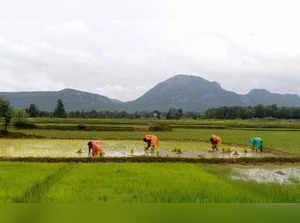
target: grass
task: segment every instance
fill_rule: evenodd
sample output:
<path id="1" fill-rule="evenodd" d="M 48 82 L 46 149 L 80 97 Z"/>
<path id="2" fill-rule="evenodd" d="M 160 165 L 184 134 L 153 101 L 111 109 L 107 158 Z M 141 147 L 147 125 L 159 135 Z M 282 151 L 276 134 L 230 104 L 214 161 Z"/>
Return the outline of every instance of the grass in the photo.
<path id="1" fill-rule="evenodd" d="M 148 127 L 152 125 L 160 124 L 164 124 L 169 125 L 174 128 L 234 128 L 275 129 L 293 129 L 295 130 L 300 129 L 300 120 L 288 120 L 266 119 L 237 120 L 193 120 L 189 119 L 177 120 L 163 120 L 141 119 L 91 119 L 69 118 L 65 119 L 57 118 L 30 118 L 29 121 L 36 124 L 40 126 L 47 125 L 55 125 L 59 126 L 64 125 L 75 126 L 80 124 L 89 125 L 111 126 L 128 127 Z"/>
<path id="2" fill-rule="evenodd" d="M 214 165 L 179 163 L 85 163 L 59 163 L 55 164 L 38 163 L 0 162 L 0 202 L 43 202 L 66 203 L 82 203 L 86 202 L 111 203 L 203 203 L 300 203 L 300 182 L 289 185 L 269 184 L 262 184 L 232 180 L 230 176 L 233 167 L 228 165 Z M 18 139 L 0 138 L 0 156 L 67 157 L 80 156 L 77 151 L 87 149 L 87 140 L 102 140 L 104 152 L 124 151 L 130 154 L 132 150 L 136 152 L 142 152 L 145 145 L 142 140 L 145 134 L 154 134 L 159 137 L 161 142 L 160 152 L 167 150 L 199 150 L 206 151 L 210 148 L 209 139 L 212 134 L 220 136 L 225 144 L 220 148 L 237 150 L 243 152 L 249 145 L 249 138 L 257 136 L 262 137 L 266 147 L 291 153 L 300 158 L 300 136 L 296 129 L 300 129 L 300 122 L 296 121 L 238 120 L 223 121 L 217 120 L 188 120 L 170 121 L 136 120 L 36 119 L 31 119 L 33 123 L 50 128 L 59 126 L 62 130 L 52 129 L 12 130 L 21 136 L 23 134 L 24 139 Z M 173 128 L 173 132 L 156 132 L 142 131 L 142 129 L 158 123 L 168 124 Z M 75 129 L 79 123 L 90 127 L 91 131 L 69 130 L 63 130 L 70 128 Z M 137 131 L 117 131 L 118 127 L 140 129 Z M 97 126 L 104 126 L 111 129 L 116 128 L 112 131 L 103 131 Z M 26 135 L 45 137 L 44 139 L 26 138 Z"/>
<path id="3" fill-rule="evenodd" d="M 233 167 L 229 166 L 208 165 L 173 163 L 139 163 L 125 164 L 109 163 L 105 164 L 101 163 L 93 164 L 56 164 L 18 163 L 0 162 L 0 169 L 1 176 L 0 187 L 0 202 L 15 202 L 76 203 L 82 203 L 89 202 L 118 204 L 123 203 L 214 203 L 300 203 L 300 183 L 296 182 L 290 185 L 268 184 L 260 184 L 253 182 L 247 182 L 232 180 L 230 176 Z"/>
<path id="4" fill-rule="evenodd" d="M 0 202 L 3 203 L 16 201 L 16 199 L 22 197 L 26 192 L 28 188 L 32 187 L 37 184 L 38 184 L 44 180 L 50 175 L 54 173 L 61 167 L 66 164 L 51 164 L 45 165 L 37 163 L 20 163 L 2 162 L 0 165 Z"/>

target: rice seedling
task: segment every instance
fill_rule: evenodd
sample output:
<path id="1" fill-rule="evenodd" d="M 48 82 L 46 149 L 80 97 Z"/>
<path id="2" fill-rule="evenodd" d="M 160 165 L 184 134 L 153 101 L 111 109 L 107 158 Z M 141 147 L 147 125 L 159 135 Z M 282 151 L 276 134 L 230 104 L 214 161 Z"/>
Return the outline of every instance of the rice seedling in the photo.
<path id="1" fill-rule="evenodd" d="M 176 148 L 172 150 L 172 152 L 178 154 L 176 155 L 181 154 L 183 153 L 181 149 L 177 148 Z"/>
<path id="2" fill-rule="evenodd" d="M 234 151 L 233 155 L 236 156 L 240 155 L 239 154 L 238 151 L 234 150 Z"/>
<path id="3" fill-rule="evenodd" d="M 134 155 L 134 150 L 133 147 L 130 151 L 131 155 Z"/>

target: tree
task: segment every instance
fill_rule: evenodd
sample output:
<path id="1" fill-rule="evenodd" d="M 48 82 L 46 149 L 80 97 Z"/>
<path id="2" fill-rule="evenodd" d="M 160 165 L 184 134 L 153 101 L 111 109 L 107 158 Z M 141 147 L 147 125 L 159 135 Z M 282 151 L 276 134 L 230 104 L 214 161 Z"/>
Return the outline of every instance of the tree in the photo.
<path id="1" fill-rule="evenodd" d="M 254 107 L 255 115 L 256 118 L 264 118 L 265 116 L 265 110 L 263 105 L 260 104 Z"/>
<path id="2" fill-rule="evenodd" d="M 159 119 L 161 119 L 161 112 L 158 111 L 158 110 L 154 110 L 156 111 L 153 111 L 153 117 Z"/>
<path id="3" fill-rule="evenodd" d="M 5 100 L 1 98 L 0 99 L 0 117 L 3 117 L 4 119 L 4 131 L 6 134 L 8 130 L 8 126 L 12 118 L 13 114 L 13 113 L 12 109 L 10 105 L 10 102 Z"/>
<path id="4" fill-rule="evenodd" d="M 13 111 L 13 115 L 17 123 L 19 121 L 24 121 L 28 118 L 28 114 L 27 112 L 23 110 L 16 109 Z"/>
<path id="5" fill-rule="evenodd" d="M 63 101 L 60 99 L 57 100 L 57 105 L 55 109 L 53 114 L 55 118 L 56 117 L 61 118 L 66 118 L 67 116 L 67 114 L 64 107 Z"/>
<path id="6" fill-rule="evenodd" d="M 176 119 L 178 120 L 182 118 L 183 116 L 183 111 L 182 109 L 170 108 L 167 114 L 167 117 L 165 118 L 170 119 Z"/>
<path id="7" fill-rule="evenodd" d="M 31 117 L 38 117 L 40 113 L 40 112 L 36 105 L 35 104 L 31 104 L 29 108 L 27 109 L 26 110 L 26 111 L 29 115 Z"/>

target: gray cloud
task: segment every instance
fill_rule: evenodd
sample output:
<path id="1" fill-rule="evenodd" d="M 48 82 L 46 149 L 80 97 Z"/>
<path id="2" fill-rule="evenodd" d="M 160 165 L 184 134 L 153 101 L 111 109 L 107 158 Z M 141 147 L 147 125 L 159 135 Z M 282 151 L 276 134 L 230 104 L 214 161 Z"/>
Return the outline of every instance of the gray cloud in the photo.
<path id="1" fill-rule="evenodd" d="M 254 88 L 265 88 L 275 92 L 300 94 L 299 86 L 300 82 L 300 32 L 297 28 L 300 16 L 297 10 L 300 4 L 296 1 L 277 1 L 271 5 L 266 1 L 261 0 L 243 1 L 227 0 L 229 1 L 171 0 L 160 1 L 124 0 L 101 1 L 87 0 L 18 1 L 14 0 L 8 1 L 1 0 L 0 15 L 0 91 L 38 90 L 57 90 L 68 87 L 99 93 L 107 96 L 124 100 L 135 99 L 157 83 L 179 73 L 198 75 L 211 80 L 216 80 L 227 89 L 245 93 Z"/>

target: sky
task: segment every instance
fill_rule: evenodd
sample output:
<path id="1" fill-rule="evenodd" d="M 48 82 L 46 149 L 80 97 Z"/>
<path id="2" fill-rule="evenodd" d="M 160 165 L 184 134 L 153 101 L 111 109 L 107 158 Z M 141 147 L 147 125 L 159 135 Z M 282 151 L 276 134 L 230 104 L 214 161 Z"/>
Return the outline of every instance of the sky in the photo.
<path id="1" fill-rule="evenodd" d="M 97 93 L 124 101 L 136 99 L 158 83 L 178 74 L 196 75 L 220 83 L 223 88 L 244 94 L 255 88 L 264 88 L 272 92 L 300 94 L 300 31 L 299 27 L 300 15 L 300 2 L 289 0 L 140 0 L 25 0 L 0 0 L 0 91 L 33 91 L 60 90 L 66 88 L 72 88 Z"/>

